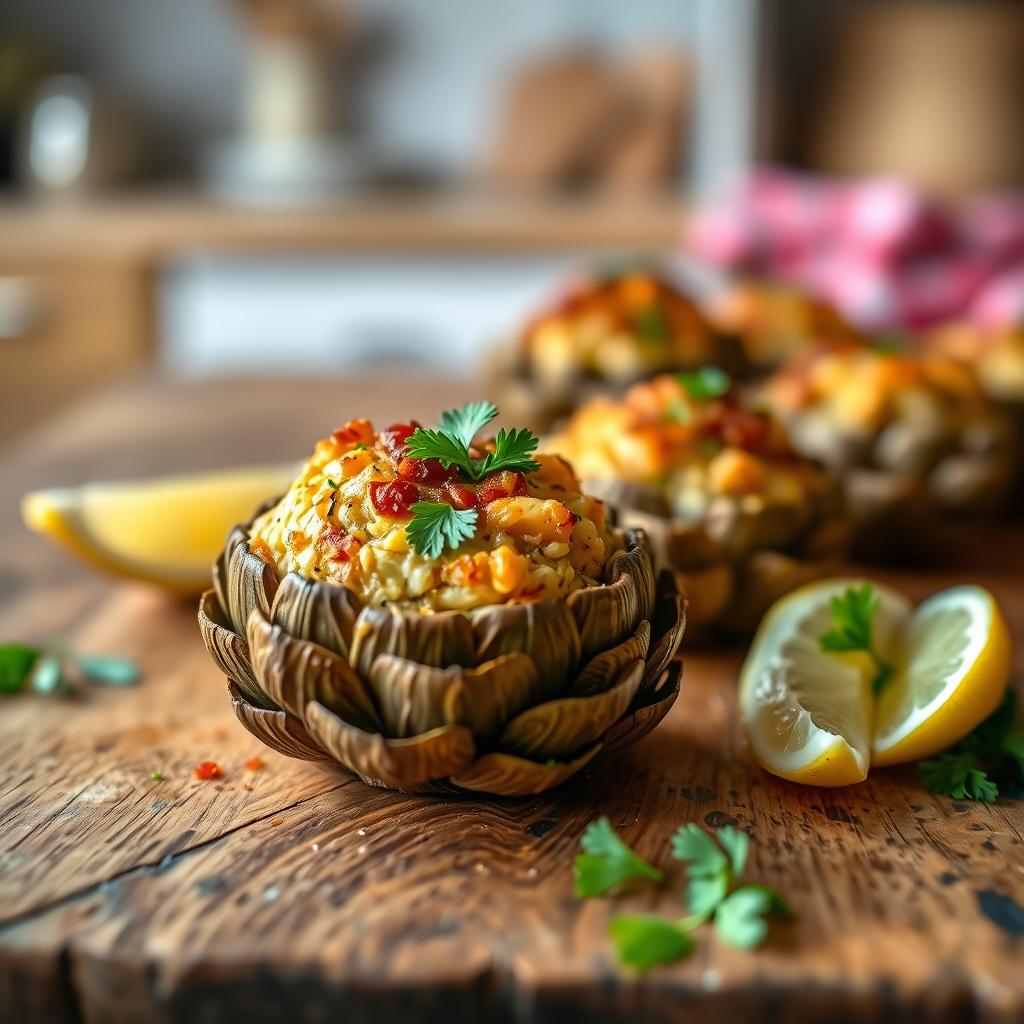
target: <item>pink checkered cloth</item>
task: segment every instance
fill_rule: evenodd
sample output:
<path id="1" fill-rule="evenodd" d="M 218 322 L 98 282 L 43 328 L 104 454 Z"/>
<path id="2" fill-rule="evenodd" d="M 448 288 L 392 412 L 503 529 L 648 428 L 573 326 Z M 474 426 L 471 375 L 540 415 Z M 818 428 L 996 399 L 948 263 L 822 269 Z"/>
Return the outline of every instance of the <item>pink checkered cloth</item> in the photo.
<path id="1" fill-rule="evenodd" d="M 691 254 L 724 270 L 790 282 L 830 301 L 852 322 L 867 330 L 921 329 L 958 319 L 992 328 L 1024 321 L 1024 196 L 985 196 L 956 206 L 939 204 L 905 183 L 888 179 L 839 181 L 774 169 L 761 169 L 725 201 L 699 211 L 688 225 L 685 242 Z"/>

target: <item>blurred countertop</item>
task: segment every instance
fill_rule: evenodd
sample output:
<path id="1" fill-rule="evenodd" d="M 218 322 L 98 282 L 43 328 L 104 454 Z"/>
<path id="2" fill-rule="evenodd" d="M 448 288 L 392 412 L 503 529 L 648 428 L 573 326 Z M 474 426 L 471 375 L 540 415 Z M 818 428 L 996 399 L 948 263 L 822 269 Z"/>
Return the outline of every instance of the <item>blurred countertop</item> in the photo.
<path id="1" fill-rule="evenodd" d="M 643 250 L 671 248 L 677 243 L 685 207 L 682 197 L 631 199 L 584 197 L 547 199 L 501 196 L 401 196 L 374 194 L 353 195 L 330 205 L 279 207 L 231 206 L 194 194 L 179 192 L 85 199 L 35 200 L 10 195 L 0 199 L 0 258 L 8 264 L 81 258 L 118 263 L 154 261 L 185 250 L 285 250 L 289 249 L 371 251 L 543 251 L 576 249 Z"/>

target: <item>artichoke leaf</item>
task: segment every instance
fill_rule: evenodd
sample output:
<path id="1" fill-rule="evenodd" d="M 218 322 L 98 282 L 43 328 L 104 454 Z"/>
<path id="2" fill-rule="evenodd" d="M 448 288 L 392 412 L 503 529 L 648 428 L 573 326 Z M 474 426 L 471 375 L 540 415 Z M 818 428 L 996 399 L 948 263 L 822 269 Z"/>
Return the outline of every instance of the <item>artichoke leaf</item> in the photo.
<path id="1" fill-rule="evenodd" d="M 497 658 L 503 654 L 524 653 L 532 659 L 537 669 L 537 687 L 533 700 L 544 700 L 563 692 L 566 681 L 576 669 L 581 656 L 581 641 L 573 615 L 564 600 L 556 599 L 532 603 L 487 606 L 470 613 L 476 644 L 476 661 L 480 663 Z"/>
<path id="2" fill-rule="evenodd" d="M 587 696 L 561 698 L 532 707 L 513 718 L 506 726 L 498 745 L 504 750 L 530 758 L 542 760 L 563 757 L 599 739 L 628 709 L 640 685 L 644 666 L 643 659 L 638 659 L 624 666 L 611 687 L 604 692 Z"/>
<path id="3" fill-rule="evenodd" d="M 359 613 L 355 623 L 349 661 L 362 678 L 369 678 L 375 660 L 382 654 L 389 654 L 422 664 L 442 668 L 451 665 L 471 665 L 475 664 L 473 633 L 469 620 L 461 612 L 449 611 L 424 614 L 416 611 L 403 611 L 391 606 L 365 606 Z"/>
<path id="4" fill-rule="evenodd" d="M 623 573 L 614 582 L 600 586 L 583 588 L 572 592 L 565 601 L 574 618 L 581 639 L 582 657 L 586 660 L 619 642 L 634 631 L 640 619 L 638 595 L 633 577 L 627 573 Z"/>
<path id="5" fill-rule="evenodd" d="M 210 590 L 204 593 L 199 604 L 198 621 L 203 639 L 209 653 L 222 672 L 235 683 L 248 702 L 258 708 L 276 711 L 276 705 L 259 684 L 252 670 L 249 648 L 246 639 L 231 629 L 226 616 L 214 592 Z"/>
<path id="6" fill-rule="evenodd" d="M 247 541 L 243 540 L 232 547 L 228 556 L 226 576 L 226 609 L 237 633 L 245 635 L 248 621 L 253 609 L 258 609 L 264 616 L 268 616 L 279 582 L 275 569 L 249 551 Z"/>
<path id="7" fill-rule="evenodd" d="M 270 615 L 271 622 L 282 627 L 291 636 L 313 642 L 332 651 L 345 659 L 349 659 L 355 623 L 362 606 L 359 596 L 346 587 L 305 579 L 295 573 L 289 573 L 281 582 L 274 599 Z"/>
<path id="8" fill-rule="evenodd" d="M 292 637 L 279 626 L 273 625 L 255 608 L 248 623 L 248 639 L 254 673 L 262 686 L 275 702 L 301 719 L 309 703 L 317 701 L 355 725 L 372 730 L 381 728 L 380 720 L 364 682 L 344 659 L 313 642 Z"/>
<path id="9" fill-rule="evenodd" d="M 625 542 L 625 550 L 616 553 L 608 563 L 607 576 L 609 582 L 615 582 L 624 572 L 632 577 L 636 587 L 638 602 L 638 614 L 641 619 L 650 619 L 655 601 L 655 576 L 650 554 L 645 535 L 641 531 L 634 529 L 627 529 L 623 531 Z"/>
<path id="10" fill-rule="evenodd" d="M 678 591 L 674 575 L 666 570 L 659 576 L 658 595 L 652 622 L 652 636 L 641 686 L 641 693 L 650 693 L 661 678 L 664 671 L 679 649 L 687 624 L 687 602 Z"/>
<path id="11" fill-rule="evenodd" d="M 417 790 L 431 782 L 465 770 L 472 764 L 476 751 L 472 734 L 466 726 L 456 725 L 443 726 L 409 738 L 390 739 L 379 733 L 365 731 L 343 720 L 319 702 L 314 701 L 306 708 L 305 723 L 309 733 L 338 761 L 370 783 L 403 790 Z"/>
<path id="12" fill-rule="evenodd" d="M 469 770 L 452 777 L 451 782 L 462 789 L 487 792 L 491 794 L 514 797 L 538 794 L 560 784 L 582 769 L 601 749 L 601 743 L 596 743 L 572 760 L 564 763 L 552 761 L 541 763 L 504 752 L 491 752 L 480 757 Z"/>
<path id="13" fill-rule="evenodd" d="M 604 739 L 605 749 L 609 751 L 618 751 L 635 743 L 652 731 L 666 716 L 678 697 L 682 672 L 682 664 L 678 661 L 671 662 L 659 680 L 653 698 L 632 709 L 610 728 Z"/>
<path id="14" fill-rule="evenodd" d="M 235 682 L 229 681 L 228 686 L 229 696 L 237 719 L 247 731 L 269 747 L 289 757 L 333 764 L 333 760 L 309 735 L 301 721 L 281 710 L 269 710 L 255 707 L 246 700 L 240 688 Z"/>
<path id="15" fill-rule="evenodd" d="M 454 666 L 442 669 L 386 654 L 379 655 L 373 663 L 368 682 L 379 709 L 388 735 L 401 738 L 415 735 L 446 725 L 460 724 L 469 727 L 476 737 L 490 737 L 496 734 L 508 720 L 534 700 L 537 687 L 537 673 L 535 663 L 524 653 L 502 655 L 473 668 Z"/>
<path id="16" fill-rule="evenodd" d="M 615 683 L 624 667 L 631 662 L 645 659 L 649 648 L 651 632 L 650 625 L 647 620 L 642 620 L 633 634 L 621 643 L 596 655 L 587 664 L 570 686 L 570 695 L 576 697 L 592 695 L 606 691 Z"/>

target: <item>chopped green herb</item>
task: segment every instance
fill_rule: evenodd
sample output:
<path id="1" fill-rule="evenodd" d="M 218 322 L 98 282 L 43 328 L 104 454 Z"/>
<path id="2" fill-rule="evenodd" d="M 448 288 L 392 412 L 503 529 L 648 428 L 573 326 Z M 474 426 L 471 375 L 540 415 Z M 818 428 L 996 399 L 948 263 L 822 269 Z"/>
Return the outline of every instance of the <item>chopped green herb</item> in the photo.
<path id="1" fill-rule="evenodd" d="M 339 482 L 331 478 L 327 478 L 327 482 L 330 487 L 337 490 L 339 486 Z"/>
<path id="2" fill-rule="evenodd" d="M 24 689 L 41 653 L 39 649 L 22 644 L 12 643 L 0 646 L 0 693 L 15 693 Z"/>
<path id="3" fill-rule="evenodd" d="M 413 518 L 406 527 L 406 536 L 415 551 L 427 558 L 437 558 L 446 546 L 454 550 L 464 541 L 473 536 L 477 523 L 477 509 L 459 510 L 446 503 L 421 501 L 411 504 L 410 509 L 413 513 Z"/>
<path id="4" fill-rule="evenodd" d="M 656 965 L 675 961 L 689 954 L 695 946 L 687 925 L 651 915 L 636 916 L 617 916 L 611 919 L 609 929 L 620 963 L 641 971 Z"/>
<path id="5" fill-rule="evenodd" d="M 162 772 L 158 771 L 150 771 L 150 779 L 157 782 L 166 780 L 166 776 Z"/>
<path id="6" fill-rule="evenodd" d="M 136 684 L 139 679 L 139 671 L 134 662 L 124 658 L 112 656 L 97 656 L 85 655 L 77 657 L 77 665 L 84 676 L 91 680 L 114 686 L 128 686 Z"/>
<path id="7" fill-rule="evenodd" d="M 869 654 L 874 662 L 876 672 L 873 682 L 874 693 L 879 693 L 892 675 L 893 667 L 882 659 L 874 648 L 873 639 L 873 619 L 881 601 L 868 582 L 859 587 L 847 587 L 841 595 L 833 596 L 828 607 L 834 626 L 819 637 L 820 649 L 827 653 L 837 653 L 863 651 Z"/>
<path id="8" fill-rule="evenodd" d="M 717 367 L 711 366 L 706 366 L 694 371 L 676 374 L 678 381 L 694 401 L 705 402 L 725 395 L 732 387 L 731 377 L 724 371 Z"/>
<path id="9" fill-rule="evenodd" d="M 366 449 L 367 447 L 366 443 L 362 442 L 358 442 L 352 449 L 352 451 L 360 451 Z"/>
<path id="10" fill-rule="evenodd" d="M 998 708 L 984 721 L 948 751 L 918 762 L 918 775 L 922 783 L 934 792 L 960 800 L 966 799 L 989 803 L 998 799 L 1002 787 L 1024 785 L 1024 732 L 1015 731 L 1017 704 L 1017 693 L 1009 688 Z"/>
<path id="11" fill-rule="evenodd" d="M 662 878 L 662 873 L 633 852 L 627 844 L 620 838 L 607 817 L 602 817 L 588 826 L 580 840 L 584 853 L 577 855 L 574 861 L 573 870 L 577 895 L 584 899 L 602 895 L 632 879 L 643 878 L 659 882 Z"/>

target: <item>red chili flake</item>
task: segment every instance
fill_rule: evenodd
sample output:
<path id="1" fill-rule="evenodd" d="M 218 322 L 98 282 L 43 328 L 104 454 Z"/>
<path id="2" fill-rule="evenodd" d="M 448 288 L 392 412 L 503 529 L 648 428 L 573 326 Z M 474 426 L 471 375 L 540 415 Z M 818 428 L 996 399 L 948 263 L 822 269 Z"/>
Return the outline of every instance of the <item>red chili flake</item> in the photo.
<path id="1" fill-rule="evenodd" d="M 260 770 L 264 767 L 264 763 L 263 759 L 257 756 L 254 756 L 246 761 L 244 766 L 247 770 L 254 771 Z"/>
<path id="2" fill-rule="evenodd" d="M 481 507 L 497 499 L 519 496 L 526 496 L 528 492 L 524 473 L 503 470 L 489 474 L 481 481 L 477 491 L 477 502 Z"/>
<path id="3" fill-rule="evenodd" d="M 379 433 L 381 443 L 396 462 L 405 456 L 405 443 L 420 425 L 415 421 L 403 424 L 394 424 Z"/>
<path id="4" fill-rule="evenodd" d="M 219 778 L 223 776 L 223 771 L 217 762 L 211 761 L 203 761 L 196 765 L 193 770 L 196 778 L 200 780 L 209 780 Z"/>
<path id="5" fill-rule="evenodd" d="M 452 479 L 458 474 L 454 468 L 445 469 L 437 459 L 417 459 L 402 457 L 398 464 L 398 476 L 405 480 L 426 484 L 442 484 Z"/>
<path id="6" fill-rule="evenodd" d="M 371 501 L 378 514 L 390 516 L 410 516 L 410 507 L 421 497 L 417 486 L 407 481 L 395 480 L 397 481 L 375 481 L 370 483 L 369 488 Z"/>

